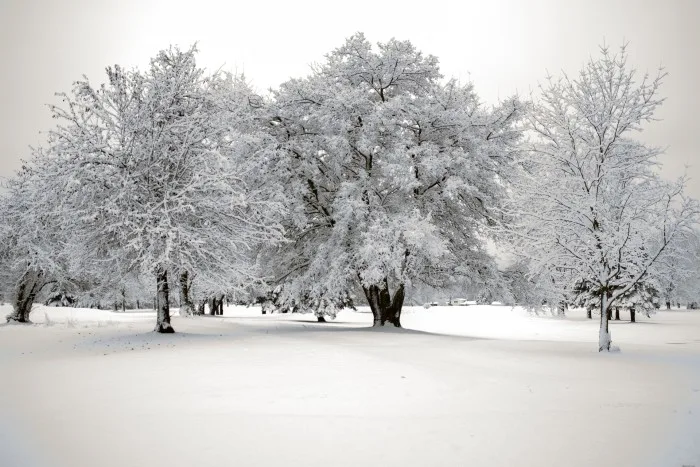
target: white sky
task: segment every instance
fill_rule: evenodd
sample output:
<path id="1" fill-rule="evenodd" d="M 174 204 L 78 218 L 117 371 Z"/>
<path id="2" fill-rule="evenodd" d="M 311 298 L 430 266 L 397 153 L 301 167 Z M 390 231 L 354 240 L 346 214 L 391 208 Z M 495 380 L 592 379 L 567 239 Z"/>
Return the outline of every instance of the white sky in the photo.
<path id="1" fill-rule="evenodd" d="M 149 58 L 171 43 L 186 47 L 197 40 L 200 49 L 199 64 L 205 67 L 243 71 L 256 87 L 262 90 L 309 72 L 309 67 L 355 32 L 362 31 L 372 43 L 393 38 L 410 40 L 422 51 L 439 57 L 443 74 L 473 81 L 481 98 L 489 104 L 516 92 L 527 94 L 549 71 L 556 75 L 561 69 L 574 74 L 604 40 L 615 48 L 625 40 L 630 41 L 630 62 L 641 70 L 653 72 L 662 64 L 669 73 L 661 92 L 668 100 L 657 115 L 663 120 L 648 127 L 642 139 L 666 148 L 664 175 L 679 176 L 687 164 L 700 166 L 696 138 L 700 133 L 700 124 L 695 114 L 700 105 L 700 1 L 592 0 L 573 2 L 554 0 L 521 1 L 515 0 L 402 2 L 354 0 L 350 2 L 281 1 L 248 2 L 203 0 L 192 2 L 169 0 L 0 0 L 0 176 L 10 176 L 28 154 L 28 146 L 41 143 L 40 133 L 54 125 L 44 104 L 55 102 L 54 92 L 69 90 L 72 82 L 86 74 L 95 85 L 104 81 L 104 66 L 115 64 L 145 68 Z M 700 198 L 700 167 L 690 167 L 690 194 Z"/>

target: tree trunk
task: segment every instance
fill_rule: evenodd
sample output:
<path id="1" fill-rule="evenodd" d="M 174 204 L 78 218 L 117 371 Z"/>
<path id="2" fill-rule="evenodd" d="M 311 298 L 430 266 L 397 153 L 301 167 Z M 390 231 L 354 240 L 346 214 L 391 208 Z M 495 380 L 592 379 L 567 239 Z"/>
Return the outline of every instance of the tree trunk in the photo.
<path id="1" fill-rule="evenodd" d="M 155 329 L 156 332 L 163 333 L 173 333 L 174 331 L 170 323 L 169 302 L 169 291 L 167 275 L 167 270 L 160 269 L 157 273 L 157 323 Z"/>
<path id="2" fill-rule="evenodd" d="M 587 317 L 588 319 L 592 319 L 592 307 L 588 306 L 587 309 Z"/>
<path id="3" fill-rule="evenodd" d="M 213 316 L 214 315 L 216 314 L 217 306 L 217 301 L 215 297 L 210 297 L 209 300 L 209 314 Z"/>
<path id="4" fill-rule="evenodd" d="M 225 295 L 222 295 L 218 302 L 217 314 L 221 316 L 223 316 L 224 310 L 224 303 Z"/>
<path id="5" fill-rule="evenodd" d="M 615 320 L 618 321 L 620 320 L 620 309 L 621 308 L 617 307 L 615 309 Z"/>
<path id="6" fill-rule="evenodd" d="M 568 307 L 567 303 L 565 301 L 561 301 L 558 305 L 557 310 L 557 316 L 561 317 L 565 317 L 566 315 L 566 310 Z"/>
<path id="7" fill-rule="evenodd" d="M 671 309 L 671 303 L 670 301 L 666 301 L 666 309 L 669 310 Z"/>
<path id="8" fill-rule="evenodd" d="M 179 284 L 180 316 L 192 316 L 194 312 L 194 305 L 191 300 L 190 295 L 190 286 L 188 272 L 184 270 L 180 275 L 179 280 Z"/>
<path id="9" fill-rule="evenodd" d="M 612 310 L 610 307 L 607 312 L 608 314 L 608 321 L 612 320 Z"/>
<path id="10" fill-rule="evenodd" d="M 5 317 L 8 323 L 12 321 L 20 323 L 30 323 L 29 316 L 36 296 L 43 286 L 42 282 L 43 272 L 32 268 L 24 273 L 18 285 L 13 305 L 13 312 Z"/>
<path id="11" fill-rule="evenodd" d="M 126 299 L 125 288 L 122 288 L 121 291 L 121 304 L 122 312 L 126 312 Z"/>
<path id="12" fill-rule="evenodd" d="M 607 304 L 608 303 L 607 294 L 602 292 L 601 297 L 601 313 L 599 335 L 599 352 L 606 351 L 610 351 L 611 343 L 611 338 L 609 330 L 609 323 L 610 311 Z"/>
<path id="13" fill-rule="evenodd" d="M 203 315 L 205 314 L 205 310 L 206 300 L 201 300 L 198 305 L 197 312 L 198 315 Z"/>
<path id="14" fill-rule="evenodd" d="M 324 316 L 322 315 L 317 315 L 317 321 L 320 323 L 325 323 L 327 322 Z"/>
<path id="15" fill-rule="evenodd" d="M 140 308 L 140 300 L 137 299 L 136 302 L 136 307 L 138 311 Z"/>
<path id="16" fill-rule="evenodd" d="M 385 277 L 382 289 L 377 285 L 372 285 L 368 287 L 362 287 L 373 314 L 373 327 L 384 326 L 387 322 L 392 324 L 396 327 L 401 327 L 400 318 L 405 294 L 404 289 L 404 284 L 400 284 L 394 294 L 393 299 L 390 295 L 388 281 Z"/>
<path id="17" fill-rule="evenodd" d="M 635 323 L 636 321 L 636 313 L 635 309 L 631 308 L 630 311 L 630 322 Z"/>

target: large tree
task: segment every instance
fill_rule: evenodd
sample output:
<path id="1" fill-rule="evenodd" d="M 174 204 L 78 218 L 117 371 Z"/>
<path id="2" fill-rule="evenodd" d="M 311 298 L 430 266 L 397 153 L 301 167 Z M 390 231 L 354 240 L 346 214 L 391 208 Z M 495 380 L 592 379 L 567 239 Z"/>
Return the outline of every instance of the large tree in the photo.
<path id="1" fill-rule="evenodd" d="M 491 110 L 481 106 L 471 85 L 442 80 L 436 57 L 420 53 L 411 43 L 393 39 L 375 48 L 359 33 L 334 50 L 307 77 L 289 80 L 276 91 L 267 116 L 268 128 L 275 139 L 260 156 L 262 169 L 280 188 L 291 209 L 285 224 L 290 242 L 267 254 L 273 261 L 280 302 L 309 304 L 318 311 L 333 314 L 356 289 L 361 289 L 372 311 L 375 327 L 388 323 L 398 326 L 406 287 L 417 280 L 441 287 L 452 281 L 476 282 L 494 277 L 495 265 L 484 247 L 484 226 L 491 220 L 490 209 L 500 201 L 511 157 L 511 146 L 520 137 L 515 125 L 521 115 L 521 104 L 514 98 Z"/>
<path id="2" fill-rule="evenodd" d="M 640 75 L 628 67 L 625 47 L 616 54 L 602 47 L 601 56 L 588 62 L 576 77 L 549 78 L 530 114 L 529 127 L 532 137 L 525 147 L 521 176 L 511 191 L 510 213 L 513 217 L 512 231 L 516 252 L 526 259 L 531 273 L 538 277 L 548 277 L 566 294 L 577 293 L 579 300 L 598 303 L 600 311 L 599 351 L 611 350 L 611 340 L 608 322 L 609 311 L 623 300 L 632 296 L 671 252 L 673 244 L 690 234 L 698 213 L 697 204 L 683 195 L 685 178 L 672 183 L 661 180 L 656 172 L 660 150 L 646 146 L 633 138 L 643 123 L 653 120 L 654 112 L 662 102 L 658 92 L 663 76 L 662 71 L 655 79 Z"/>
<path id="3" fill-rule="evenodd" d="M 209 288 L 221 290 L 258 280 L 260 274 L 250 260 L 255 245 L 260 242 L 276 242 L 282 234 L 275 218 L 280 204 L 258 197 L 258 189 L 248 185 L 245 165 L 239 163 L 239 135 L 236 129 L 236 114 L 231 107 L 236 102 L 221 97 L 242 84 L 234 77 L 218 74 L 207 76 L 195 63 L 195 48 L 185 51 L 170 48 L 157 54 L 146 72 L 130 71 L 117 67 L 107 69 L 109 82 L 95 89 L 87 80 L 77 82 L 72 93 L 62 95 L 64 104 L 52 108 L 53 114 L 62 124 L 50 134 L 50 156 L 41 162 L 43 176 L 57 181 L 63 201 L 61 214 L 74 232 L 81 248 L 75 256 L 89 265 L 117 263 L 125 273 L 140 271 L 155 275 L 158 313 L 156 332 L 172 332 L 169 311 L 169 296 L 173 274 L 184 284 L 194 276 Z"/>

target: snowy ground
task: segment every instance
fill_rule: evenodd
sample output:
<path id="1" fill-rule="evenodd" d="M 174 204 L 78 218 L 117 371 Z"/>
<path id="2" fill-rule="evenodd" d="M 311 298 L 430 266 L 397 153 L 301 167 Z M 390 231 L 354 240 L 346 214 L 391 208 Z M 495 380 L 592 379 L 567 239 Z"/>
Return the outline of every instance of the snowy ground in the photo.
<path id="1" fill-rule="evenodd" d="M 623 349 L 620 353 L 602 355 L 597 353 L 597 324 L 574 312 L 566 319 L 536 317 L 505 307 L 469 307 L 406 308 L 402 321 L 409 330 L 369 330 L 369 313 L 342 312 L 334 323 L 318 324 L 308 315 L 261 315 L 258 308 L 228 308 L 224 317 L 173 318 L 176 335 L 152 334 L 155 318 L 152 312 L 114 313 L 105 311 L 37 307 L 32 316 L 35 326 L 0 326 L 0 466 L 60 467 L 301 466 L 700 466 L 700 312 L 661 312 L 651 318 L 639 317 L 639 323 L 612 322 L 613 341 Z M 10 308 L 0 307 L 3 317 Z"/>

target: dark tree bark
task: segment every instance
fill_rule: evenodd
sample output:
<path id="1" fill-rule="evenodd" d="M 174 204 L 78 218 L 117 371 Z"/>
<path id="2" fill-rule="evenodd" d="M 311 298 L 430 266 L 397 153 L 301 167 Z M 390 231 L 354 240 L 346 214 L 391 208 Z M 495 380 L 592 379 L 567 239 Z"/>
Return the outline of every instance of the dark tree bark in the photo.
<path id="1" fill-rule="evenodd" d="M 189 276 L 187 271 L 183 271 L 180 275 L 179 280 L 179 288 L 180 312 L 180 316 L 191 316 L 195 311 L 193 302 L 191 301 L 190 294 L 190 287 Z"/>
<path id="2" fill-rule="evenodd" d="M 206 300 L 201 300 L 198 305 L 197 312 L 198 315 L 203 315 L 205 314 L 205 310 Z"/>
<path id="3" fill-rule="evenodd" d="M 318 315 L 317 317 L 317 321 L 320 323 L 325 323 L 327 322 L 324 316 L 322 315 Z"/>
<path id="4" fill-rule="evenodd" d="M 621 308 L 617 307 L 615 309 L 615 320 L 618 321 L 620 320 L 620 309 Z"/>
<path id="5" fill-rule="evenodd" d="M 635 321 L 636 323 L 636 312 L 634 308 L 631 308 L 630 311 L 630 322 L 634 323 Z"/>
<path id="6" fill-rule="evenodd" d="M 608 321 L 612 320 L 612 308 L 609 308 L 607 312 L 608 317 Z"/>
<path id="7" fill-rule="evenodd" d="M 140 300 L 137 299 L 136 302 L 136 308 L 139 309 L 140 309 Z"/>
<path id="8" fill-rule="evenodd" d="M 218 301 L 217 304 L 217 314 L 223 316 L 224 309 L 224 305 L 225 295 L 222 295 Z"/>
<path id="9" fill-rule="evenodd" d="M 666 309 L 669 310 L 671 309 L 671 303 L 670 301 L 666 301 Z"/>
<path id="10" fill-rule="evenodd" d="M 373 327 L 384 326 L 387 322 L 397 327 L 401 327 L 400 319 L 405 293 L 404 288 L 404 284 L 400 284 L 391 298 L 388 285 L 388 281 L 385 277 L 382 289 L 377 285 L 372 285 L 368 287 L 362 287 L 373 314 Z"/>
<path id="11" fill-rule="evenodd" d="M 6 317 L 7 322 L 30 323 L 29 316 L 36 296 L 44 285 L 43 276 L 43 271 L 30 268 L 23 275 L 18 285 L 13 304 L 13 312 Z"/>
<path id="12" fill-rule="evenodd" d="M 122 287 L 121 292 L 121 304 L 122 312 L 126 312 L 126 292 L 124 287 Z"/>
<path id="13" fill-rule="evenodd" d="M 209 298 L 209 311 L 211 316 L 215 315 L 218 307 L 217 302 L 217 300 L 215 296 Z"/>
<path id="14" fill-rule="evenodd" d="M 588 306 L 587 309 L 587 317 L 588 319 L 592 319 L 592 307 Z"/>
<path id="15" fill-rule="evenodd" d="M 610 351 L 611 346 L 611 342 L 609 328 L 609 322 L 611 315 L 611 311 L 612 311 L 607 302 L 607 296 L 602 296 L 600 302 L 600 308 L 601 314 L 600 318 L 599 341 L 599 352 L 606 351 Z"/>
<path id="16" fill-rule="evenodd" d="M 169 302 L 169 291 L 167 274 L 166 270 L 161 269 L 157 273 L 157 323 L 155 329 L 156 332 L 163 333 L 173 333 L 174 331 L 170 323 Z"/>

